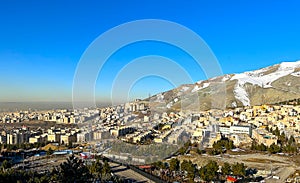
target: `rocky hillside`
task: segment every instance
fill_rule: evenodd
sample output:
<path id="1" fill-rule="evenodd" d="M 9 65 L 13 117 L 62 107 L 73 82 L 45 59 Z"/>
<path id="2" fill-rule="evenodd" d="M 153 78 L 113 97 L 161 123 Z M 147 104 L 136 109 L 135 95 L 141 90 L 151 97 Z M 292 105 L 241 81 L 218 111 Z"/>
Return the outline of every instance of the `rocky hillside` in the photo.
<path id="1" fill-rule="evenodd" d="M 183 85 L 175 89 L 154 95 L 150 99 L 150 104 L 157 109 L 174 110 L 193 110 L 191 111 L 205 110 L 215 108 L 219 108 L 256 105 L 265 104 L 272 104 L 297 98 L 300 98 L 300 61 L 295 62 L 283 62 L 283 63 L 253 71 L 246 72 L 238 74 L 230 74 L 209 79 L 204 81 L 200 81 L 194 84 Z"/>

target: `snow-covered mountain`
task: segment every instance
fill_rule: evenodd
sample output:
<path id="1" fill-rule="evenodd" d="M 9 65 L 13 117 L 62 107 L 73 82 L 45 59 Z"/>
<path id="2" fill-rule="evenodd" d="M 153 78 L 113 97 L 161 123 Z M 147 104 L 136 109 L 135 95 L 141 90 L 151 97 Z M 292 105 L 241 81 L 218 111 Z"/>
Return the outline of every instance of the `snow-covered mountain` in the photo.
<path id="1" fill-rule="evenodd" d="M 151 97 L 150 100 L 153 106 L 158 106 L 176 110 L 186 109 L 187 110 L 205 110 L 213 108 L 220 108 L 241 106 L 245 106 L 265 104 L 271 104 L 296 98 L 300 98 L 300 61 L 294 62 L 284 62 L 265 68 L 253 71 L 246 72 L 238 74 L 229 74 L 209 79 L 204 81 L 200 81 L 194 84 L 187 84 L 166 92 L 161 93 Z"/>

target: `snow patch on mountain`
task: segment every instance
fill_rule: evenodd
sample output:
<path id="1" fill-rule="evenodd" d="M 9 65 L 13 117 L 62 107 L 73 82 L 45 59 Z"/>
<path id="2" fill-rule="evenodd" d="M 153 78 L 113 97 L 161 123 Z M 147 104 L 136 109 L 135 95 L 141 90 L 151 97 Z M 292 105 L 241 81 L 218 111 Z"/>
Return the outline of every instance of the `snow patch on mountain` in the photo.
<path id="1" fill-rule="evenodd" d="M 234 94 L 236 99 L 240 101 L 241 101 L 244 106 L 250 106 L 250 100 L 248 96 L 248 94 L 244 88 L 244 85 L 238 82 L 237 83 L 233 91 Z"/>
<path id="2" fill-rule="evenodd" d="M 237 107 L 237 103 L 234 101 L 235 102 L 231 102 L 233 103 L 231 104 L 233 108 L 236 108 Z"/>
<path id="3" fill-rule="evenodd" d="M 300 61 L 295 61 L 297 62 L 282 62 L 280 65 L 281 68 L 289 69 L 293 69 L 298 68 L 300 67 Z"/>
<path id="4" fill-rule="evenodd" d="M 222 78 L 222 82 L 224 82 L 230 79 L 230 75 L 226 75 Z"/>
<path id="5" fill-rule="evenodd" d="M 179 99 L 177 98 L 175 98 L 174 100 L 175 104 Z"/>
<path id="6" fill-rule="evenodd" d="M 290 75 L 297 77 L 300 77 L 300 70 L 299 72 L 295 72 Z"/>
<path id="7" fill-rule="evenodd" d="M 245 89 L 244 90 L 244 85 L 247 83 L 254 85 L 257 85 L 264 88 L 270 88 L 272 87 L 271 83 L 277 80 L 282 77 L 289 75 L 299 76 L 300 78 L 300 72 L 294 73 L 295 68 L 300 68 L 300 61 L 296 61 L 298 62 L 284 62 L 280 64 L 277 70 L 268 74 L 264 75 L 263 73 L 268 71 L 273 68 L 271 67 L 270 67 L 254 71 L 247 72 L 239 74 L 235 74 L 230 80 L 237 80 L 237 83 L 234 89 L 235 98 L 242 102 L 244 106 L 249 105 L 250 105 L 250 101 L 247 93 Z"/>
<path id="8" fill-rule="evenodd" d="M 200 90 L 206 88 L 211 84 L 209 83 L 205 83 L 201 86 L 196 85 L 191 92 L 192 92 L 192 93 Z"/>
<path id="9" fill-rule="evenodd" d="M 261 69 L 256 71 L 252 71 L 239 74 L 235 74 L 231 79 L 232 80 L 239 80 L 237 81 L 241 84 L 249 83 L 254 85 L 258 85 L 264 88 L 268 88 L 272 87 L 271 84 L 273 82 L 280 78 L 288 75 L 293 73 L 295 68 L 299 68 L 300 66 L 300 61 L 296 61 L 298 62 L 284 62 L 280 64 L 278 70 L 269 74 L 263 75 L 262 74 L 262 73 L 267 71 L 271 68 Z"/>

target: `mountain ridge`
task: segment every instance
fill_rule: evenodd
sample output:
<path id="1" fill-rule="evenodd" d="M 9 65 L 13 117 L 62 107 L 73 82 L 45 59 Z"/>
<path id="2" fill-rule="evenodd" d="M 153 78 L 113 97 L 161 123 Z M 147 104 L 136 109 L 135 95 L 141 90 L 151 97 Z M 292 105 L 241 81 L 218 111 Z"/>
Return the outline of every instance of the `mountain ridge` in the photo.
<path id="1" fill-rule="evenodd" d="M 185 84 L 171 90 L 159 93 L 149 98 L 152 106 L 153 107 L 165 108 L 167 110 L 189 110 L 193 111 L 206 110 L 216 108 L 222 108 L 248 106 L 277 103 L 297 98 L 300 98 L 300 61 L 295 61 L 293 62 L 284 62 L 256 70 L 233 74 L 227 74 L 199 81 L 193 84 Z"/>

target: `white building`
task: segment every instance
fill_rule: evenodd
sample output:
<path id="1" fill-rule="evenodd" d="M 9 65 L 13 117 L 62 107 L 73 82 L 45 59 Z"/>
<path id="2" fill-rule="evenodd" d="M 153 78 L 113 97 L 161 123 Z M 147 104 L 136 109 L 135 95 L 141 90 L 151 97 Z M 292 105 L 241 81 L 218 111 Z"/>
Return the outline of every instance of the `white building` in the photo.
<path id="1" fill-rule="evenodd" d="M 252 134 L 252 131 L 251 126 L 230 126 L 230 133 L 233 134 L 248 134 L 251 138 Z"/>

